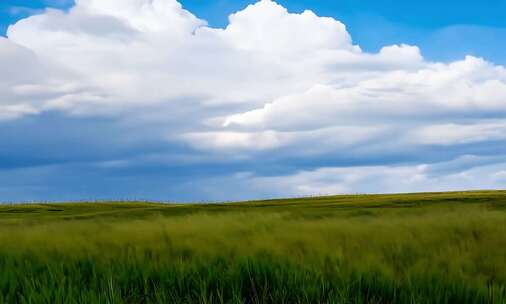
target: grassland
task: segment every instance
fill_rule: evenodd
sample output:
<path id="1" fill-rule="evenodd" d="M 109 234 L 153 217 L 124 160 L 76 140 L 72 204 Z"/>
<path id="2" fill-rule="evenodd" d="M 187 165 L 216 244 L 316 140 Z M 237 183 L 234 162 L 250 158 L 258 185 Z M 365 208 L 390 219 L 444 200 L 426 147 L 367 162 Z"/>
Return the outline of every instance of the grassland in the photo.
<path id="1" fill-rule="evenodd" d="M 506 303 L 506 191 L 477 192 L 341 196 L 222 204 L 186 205 L 121 202 L 11 205 L 0 206 L 0 303 Z"/>

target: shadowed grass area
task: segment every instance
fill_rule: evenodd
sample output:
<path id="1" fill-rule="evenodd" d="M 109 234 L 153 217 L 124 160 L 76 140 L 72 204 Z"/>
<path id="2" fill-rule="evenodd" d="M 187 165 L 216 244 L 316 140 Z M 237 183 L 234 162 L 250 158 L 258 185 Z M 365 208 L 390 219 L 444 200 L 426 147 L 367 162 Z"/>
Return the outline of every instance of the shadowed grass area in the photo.
<path id="1" fill-rule="evenodd" d="M 341 196 L 203 205 L 177 205 L 127 202 L 58 204 L 0 205 L 0 303 L 506 303 L 506 192 L 496 191 L 476 192 Z"/>

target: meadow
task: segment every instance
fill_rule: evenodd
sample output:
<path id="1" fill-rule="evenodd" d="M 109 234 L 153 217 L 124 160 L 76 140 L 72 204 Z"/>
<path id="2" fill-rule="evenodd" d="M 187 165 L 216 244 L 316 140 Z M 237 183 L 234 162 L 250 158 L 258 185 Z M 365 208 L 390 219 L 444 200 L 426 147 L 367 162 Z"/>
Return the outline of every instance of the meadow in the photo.
<path id="1" fill-rule="evenodd" d="M 0 205 L 0 303 L 506 303 L 506 191 L 465 192 L 382 195 L 353 195 L 216 204 L 161 204 L 145 202 L 116 202 Z"/>

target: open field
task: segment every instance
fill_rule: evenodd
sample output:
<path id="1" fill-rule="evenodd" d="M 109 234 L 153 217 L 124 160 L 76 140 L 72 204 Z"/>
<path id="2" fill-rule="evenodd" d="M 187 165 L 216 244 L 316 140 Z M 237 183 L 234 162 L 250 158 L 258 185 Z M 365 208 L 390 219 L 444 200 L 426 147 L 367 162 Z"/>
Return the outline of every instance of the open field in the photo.
<path id="1" fill-rule="evenodd" d="M 8 205 L 0 206 L 0 303 L 506 303 L 506 192 L 496 191 L 477 192 L 343 196 L 205 205 L 171 205 L 144 203 L 91 203 Z"/>

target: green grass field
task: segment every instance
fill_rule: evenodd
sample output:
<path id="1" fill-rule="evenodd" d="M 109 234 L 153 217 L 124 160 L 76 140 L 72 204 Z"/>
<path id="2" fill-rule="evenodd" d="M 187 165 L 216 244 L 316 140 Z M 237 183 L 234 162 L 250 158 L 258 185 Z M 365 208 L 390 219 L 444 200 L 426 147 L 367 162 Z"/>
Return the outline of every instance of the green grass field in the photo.
<path id="1" fill-rule="evenodd" d="M 184 205 L 121 202 L 107 203 L 0 205 L 0 303 L 506 303 L 506 191 L 450 193 L 340 196 L 222 204 Z"/>

